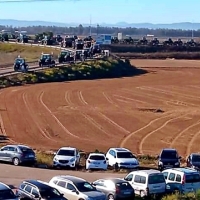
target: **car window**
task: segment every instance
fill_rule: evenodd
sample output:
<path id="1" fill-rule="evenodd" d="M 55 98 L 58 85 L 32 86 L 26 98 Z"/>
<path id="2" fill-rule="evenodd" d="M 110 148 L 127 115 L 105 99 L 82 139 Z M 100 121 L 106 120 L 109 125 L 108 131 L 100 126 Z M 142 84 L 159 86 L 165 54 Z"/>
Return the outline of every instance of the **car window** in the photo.
<path id="1" fill-rule="evenodd" d="M 174 181 L 175 179 L 175 174 L 174 173 L 170 173 L 169 176 L 169 178 L 167 178 L 171 181 Z"/>
<path id="2" fill-rule="evenodd" d="M 121 190 L 125 190 L 132 189 L 132 186 L 127 182 L 121 182 L 123 183 L 118 183 L 116 184 L 118 188 L 119 187 Z"/>
<path id="3" fill-rule="evenodd" d="M 26 185 L 25 184 L 21 184 L 20 187 L 20 189 L 24 189 Z"/>
<path id="4" fill-rule="evenodd" d="M 137 158 L 130 152 L 117 152 L 117 158 Z"/>
<path id="5" fill-rule="evenodd" d="M 66 184 L 66 182 L 64 181 L 58 181 L 57 185 L 61 187 L 65 188 Z"/>
<path id="6" fill-rule="evenodd" d="M 8 151 L 10 149 L 8 147 L 4 147 L 0 150 L 4 151 Z"/>
<path id="7" fill-rule="evenodd" d="M 68 156 L 75 156 L 75 151 L 74 150 L 62 149 L 58 151 L 57 155 Z"/>
<path id="8" fill-rule="evenodd" d="M 178 157 L 177 152 L 175 151 L 162 151 L 161 156 L 162 159 L 177 159 Z"/>
<path id="9" fill-rule="evenodd" d="M 96 181 L 93 183 L 99 186 L 104 186 L 104 181 L 102 180 L 97 180 L 99 181 Z"/>
<path id="10" fill-rule="evenodd" d="M 178 173 L 175 180 L 178 182 L 181 182 L 181 177 Z"/>
<path id="11" fill-rule="evenodd" d="M 96 191 L 96 189 L 88 182 L 86 182 L 82 181 L 84 182 L 79 182 L 75 184 L 77 188 L 80 192 L 89 192 Z"/>
<path id="12" fill-rule="evenodd" d="M 17 152 L 17 149 L 14 147 L 9 147 L 8 150 L 13 152 Z"/>
<path id="13" fill-rule="evenodd" d="M 19 146 L 21 147 L 17 147 L 25 154 L 34 154 L 34 152 L 31 148 L 23 147 Z"/>
<path id="14" fill-rule="evenodd" d="M 186 175 L 185 180 L 186 183 L 193 183 L 200 182 L 200 174 L 192 174 L 190 175 Z"/>
<path id="15" fill-rule="evenodd" d="M 91 155 L 89 158 L 89 159 L 94 160 L 105 160 L 105 156 L 101 155 Z"/>
<path id="16" fill-rule="evenodd" d="M 58 183 L 58 180 L 53 180 L 53 183 L 56 184 Z"/>
<path id="17" fill-rule="evenodd" d="M 164 177 L 166 180 L 168 176 L 168 172 L 163 172 Z"/>
<path id="18" fill-rule="evenodd" d="M 139 183 L 145 184 L 146 182 L 146 177 L 144 176 L 135 175 L 134 180 L 134 182 Z"/>
<path id="19" fill-rule="evenodd" d="M 193 155 L 192 157 L 192 161 L 195 162 L 200 162 L 200 155 Z"/>
<path id="20" fill-rule="evenodd" d="M 29 193 L 31 193 L 32 187 L 28 185 L 25 187 L 25 191 Z"/>
<path id="21" fill-rule="evenodd" d="M 130 181 L 132 181 L 133 177 L 133 174 L 128 175 L 126 178 L 125 176 L 125 180 Z"/>
<path id="22" fill-rule="evenodd" d="M 72 185 L 73 184 L 67 183 L 67 188 L 66 186 L 67 189 L 72 191 L 77 189 Z"/>
<path id="23" fill-rule="evenodd" d="M 149 175 L 148 183 L 150 184 L 154 184 L 165 183 L 165 179 L 163 174 L 152 174 L 154 175 Z"/>
<path id="24" fill-rule="evenodd" d="M 32 194 L 35 195 L 39 195 L 39 192 L 34 188 L 33 187 Z"/>
<path id="25" fill-rule="evenodd" d="M 60 198 L 62 196 L 60 192 L 56 189 L 51 187 L 49 187 L 49 188 L 44 190 L 40 190 L 41 197 L 45 199 L 47 199 Z"/>

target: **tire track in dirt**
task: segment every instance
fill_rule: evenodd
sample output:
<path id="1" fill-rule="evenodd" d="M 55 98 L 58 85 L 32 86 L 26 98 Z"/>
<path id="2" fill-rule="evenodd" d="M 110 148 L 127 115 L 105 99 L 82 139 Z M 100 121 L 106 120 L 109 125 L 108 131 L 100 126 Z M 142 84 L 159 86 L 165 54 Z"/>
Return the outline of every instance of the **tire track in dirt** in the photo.
<path id="1" fill-rule="evenodd" d="M 133 91 L 126 89 L 124 89 L 124 91 L 130 93 L 130 92 L 134 94 L 135 95 L 140 96 L 144 98 L 145 96 L 145 98 L 149 98 L 156 101 L 160 101 L 165 104 L 169 106 L 183 106 L 188 107 L 189 105 L 190 104 L 181 101 L 175 100 L 170 100 L 166 98 L 158 96 L 155 97 L 155 95 L 146 93 L 142 93 L 142 95 L 140 90 L 140 92 L 136 91 L 133 92 Z"/>
<path id="2" fill-rule="evenodd" d="M 120 130 L 127 134 L 131 133 L 130 132 L 130 131 L 127 130 L 121 126 L 105 115 L 99 111 L 98 111 L 92 106 L 90 106 L 90 108 L 107 121 L 112 125 L 116 127 Z M 119 108 L 119 106 L 114 103 L 105 93 L 105 92 L 102 93 L 103 95 L 109 103 Z M 84 100 L 82 102 L 84 105 L 88 105 L 88 103 Z M 81 99 L 84 97 L 82 95 L 82 98 L 78 98 Z"/>
<path id="3" fill-rule="evenodd" d="M 25 106 L 29 114 L 29 115 L 32 119 L 38 129 L 41 133 L 43 137 L 47 139 L 52 141 L 56 142 L 58 141 L 52 138 L 51 137 L 47 130 L 44 131 L 39 124 L 38 120 L 36 120 L 38 119 L 34 117 L 34 113 L 30 107 L 26 96 L 26 93 L 23 93 L 22 98 Z"/>
<path id="4" fill-rule="evenodd" d="M 197 138 L 200 136 L 200 131 L 199 131 L 195 133 L 190 141 L 187 146 L 186 153 L 186 155 L 189 155 L 191 151 L 192 146 Z"/>
<path id="5" fill-rule="evenodd" d="M 112 105 L 113 105 L 118 108 L 120 108 L 120 106 L 115 103 L 105 92 L 102 92 L 103 95 L 108 102 L 109 103 Z"/>
<path id="6" fill-rule="evenodd" d="M 189 130 L 196 126 L 200 125 L 200 121 L 197 122 L 189 126 L 180 132 L 179 132 L 178 136 L 177 134 L 176 136 L 173 140 L 170 145 L 170 148 L 172 148 L 180 137 Z"/>
<path id="7" fill-rule="evenodd" d="M 88 121 L 94 126 L 109 137 L 111 137 L 110 133 L 109 133 L 105 130 L 104 129 L 104 128 L 91 117 L 90 116 L 79 109 L 76 110 Z M 70 96 L 68 90 L 65 94 L 65 99 L 69 106 L 69 108 L 73 108 L 74 104 L 72 102 L 70 98 Z M 77 95 L 78 95 L 80 102 L 84 105 L 88 105 L 88 104 L 85 100 L 83 96 L 82 91 L 78 91 Z"/>
<path id="8" fill-rule="evenodd" d="M 70 132 L 59 120 L 52 112 L 48 107 L 43 101 L 43 99 L 44 91 L 42 91 L 39 96 L 39 98 L 40 102 L 43 106 L 48 112 L 50 115 L 57 123 L 64 131 L 64 132 L 73 137 L 77 139 L 86 140 L 86 139 L 81 138 L 78 136 Z"/>
<path id="9" fill-rule="evenodd" d="M 173 116 L 173 113 L 169 113 L 171 114 L 168 114 L 164 116 L 159 117 L 150 121 L 149 123 L 133 132 L 128 135 L 121 141 L 120 146 L 121 147 L 125 147 L 125 145 L 130 138 L 131 140 L 131 136 L 132 137 L 137 133 L 144 130 L 149 128 L 150 126 L 158 121 L 166 118 L 171 116 L 172 114 Z M 170 112 L 165 112 L 168 113 Z"/>
<path id="10" fill-rule="evenodd" d="M 164 90 L 155 88 L 147 87 L 137 87 L 140 89 L 152 91 L 168 95 L 174 96 L 178 95 L 183 97 L 184 98 L 188 98 L 186 99 L 192 100 L 196 99 L 196 96 L 189 95 L 185 95 L 181 93 L 169 91 Z M 190 105 L 197 106 L 197 104 L 189 103 Z"/>
<path id="11" fill-rule="evenodd" d="M 144 154 L 143 147 L 144 144 L 147 139 L 151 136 L 158 131 L 162 129 L 170 123 L 178 119 L 180 119 L 188 115 L 189 114 L 184 114 L 184 115 L 176 117 L 172 117 L 174 118 L 168 120 L 162 125 L 156 129 L 146 134 L 145 137 L 143 137 L 139 145 L 139 152 L 142 154 Z"/>

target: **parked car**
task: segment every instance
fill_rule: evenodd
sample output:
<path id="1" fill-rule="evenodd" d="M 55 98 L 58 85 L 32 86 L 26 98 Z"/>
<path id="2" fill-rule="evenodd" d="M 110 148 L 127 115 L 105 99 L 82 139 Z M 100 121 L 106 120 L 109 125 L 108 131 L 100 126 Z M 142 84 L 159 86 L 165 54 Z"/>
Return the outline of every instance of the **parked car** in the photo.
<path id="1" fill-rule="evenodd" d="M 14 67 L 14 71 L 23 72 L 27 72 L 29 67 L 24 58 L 19 57 L 15 59 L 13 67 Z"/>
<path id="2" fill-rule="evenodd" d="M 106 196 L 105 194 L 101 192 L 96 190 L 90 183 L 83 179 L 77 177 L 71 176 L 55 176 L 50 180 L 49 185 L 56 188 L 62 193 L 63 193 L 65 197 L 71 200 L 88 200 L 92 199 L 99 200 L 106 200 Z"/>
<path id="3" fill-rule="evenodd" d="M 58 56 L 58 62 L 60 63 L 73 61 L 74 60 L 74 56 L 73 58 L 71 51 L 67 50 L 63 50 L 63 52 L 62 50 Z"/>
<path id="4" fill-rule="evenodd" d="M 176 167 L 174 168 L 180 167 L 180 164 L 181 156 L 179 156 L 177 150 L 175 149 L 165 148 L 167 149 L 162 149 L 162 150 L 159 156 L 157 157 L 158 161 L 158 169 L 161 171 L 167 168 L 172 168 Z"/>
<path id="5" fill-rule="evenodd" d="M 180 192 L 185 193 L 196 191 L 200 189 L 200 175 L 198 171 L 194 169 L 190 168 L 175 168 L 171 169 L 167 169 L 162 172 L 168 185 L 172 184 L 175 189 Z M 176 185 L 176 189 L 175 187 Z"/>
<path id="6" fill-rule="evenodd" d="M 107 170 L 108 165 L 106 159 L 105 155 L 101 153 L 90 153 L 86 161 L 86 170 L 95 169 L 100 169 Z"/>
<path id="7" fill-rule="evenodd" d="M 19 197 L 16 195 L 14 193 L 11 188 L 7 185 L 1 182 L 0 183 L 0 200 L 19 200 Z"/>
<path id="8" fill-rule="evenodd" d="M 22 200 L 27 199 L 36 200 L 40 199 L 41 200 L 47 200 L 45 199 L 52 200 L 68 200 L 62 196 L 64 195 L 60 193 L 57 189 L 50 186 L 46 183 L 38 180 L 26 180 L 21 183 L 16 193 Z"/>
<path id="9" fill-rule="evenodd" d="M 166 184 L 164 176 L 160 171 L 150 169 L 152 170 L 142 170 L 134 171 L 128 174 L 128 175 L 123 179 L 129 182 L 134 189 L 136 194 L 142 197 L 148 197 L 154 195 L 160 196 L 166 193 Z"/>
<path id="10" fill-rule="evenodd" d="M 187 162 L 187 167 L 190 167 L 195 169 L 200 170 L 200 154 L 198 153 L 193 153 L 189 155 L 186 162 Z"/>
<path id="11" fill-rule="evenodd" d="M 73 147 L 63 147 L 59 149 L 55 155 L 53 159 L 53 167 L 67 167 L 74 168 L 78 167 L 78 166 L 80 162 L 80 154 L 78 150 L 79 149 L 77 149 Z"/>
<path id="12" fill-rule="evenodd" d="M 15 164 L 13 165 L 25 164 L 34 165 L 36 162 L 36 157 L 35 153 L 30 147 L 23 145 L 5 145 L 7 146 L 3 146 L 0 150 L 0 161 L 9 162 Z"/>
<path id="13" fill-rule="evenodd" d="M 123 148 L 110 148 L 106 154 L 106 158 L 108 161 L 108 165 L 112 167 L 119 168 L 129 168 L 134 169 L 132 168 L 137 168 L 139 167 L 139 163 L 135 155 L 133 155 L 131 151 L 127 149 Z"/>
<path id="14" fill-rule="evenodd" d="M 118 178 L 112 178 L 110 179 L 100 179 L 93 182 L 92 185 L 99 191 L 101 191 L 105 193 L 108 200 L 125 199 L 127 199 L 134 200 L 135 196 L 135 194 L 134 190 L 128 182 L 122 179 Z"/>

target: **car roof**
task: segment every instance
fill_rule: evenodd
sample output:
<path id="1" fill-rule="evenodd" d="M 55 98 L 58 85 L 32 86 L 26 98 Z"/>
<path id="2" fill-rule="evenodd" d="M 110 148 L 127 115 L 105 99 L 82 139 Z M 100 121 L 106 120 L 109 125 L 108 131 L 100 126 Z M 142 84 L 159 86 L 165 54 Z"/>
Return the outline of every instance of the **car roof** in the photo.
<path id="1" fill-rule="evenodd" d="M 102 153 L 90 153 L 89 156 L 94 156 L 92 155 L 97 156 L 106 156 Z"/>
<path id="2" fill-rule="evenodd" d="M 76 148 L 72 147 L 62 147 L 58 150 L 76 150 Z"/>
<path id="3" fill-rule="evenodd" d="M 75 176 L 65 175 L 57 175 L 59 176 L 55 176 L 54 178 L 66 180 L 68 180 L 76 184 L 77 183 L 81 183 L 87 181 L 83 179 Z"/>
<path id="4" fill-rule="evenodd" d="M 198 173 L 197 170 L 190 168 L 184 167 L 186 168 L 183 167 L 181 168 L 173 168 L 168 170 L 169 172 L 170 170 L 182 172 L 186 174 L 197 173 Z M 167 171 L 167 170 L 163 170 L 166 171 Z"/>
<path id="5" fill-rule="evenodd" d="M 127 182 L 123 179 L 119 178 L 106 178 L 104 179 L 100 179 L 102 180 L 111 181 L 115 183 L 122 183 Z"/>
<path id="6" fill-rule="evenodd" d="M 165 148 L 161 150 L 164 151 L 176 151 L 177 153 L 177 150 L 172 148 Z"/>
<path id="7" fill-rule="evenodd" d="M 189 155 L 194 156 L 200 156 L 200 153 L 192 153 Z"/>
<path id="8" fill-rule="evenodd" d="M 117 152 L 129 152 L 131 151 L 125 148 L 110 148 L 110 150 L 113 150 Z"/>
<path id="9" fill-rule="evenodd" d="M 9 186 L 1 182 L 0 183 L 0 190 L 12 189 L 9 187 Z"/>
<path id="10" fill-rule="evenodd" d="M 16 147 L 17 148 L 18 147 L 32 149 L 28 146 L 24 145 L 6 145 L 2 147 Z"/>
<path id="11" fill-rule="evenodd" d="M 150 174 L 163 173 L 158 170 L 152 169 L 148 169 L 150 170 L 141 170 L 130 172 L 133 173 L 138 173 L 138 176 L 140 174 L 144 174 L 149 175 Z"/>
<path id="12" fill-rule="evenodd" d="M 40 189 L 48 189 L 52 187 L 50 186 L 44 182 L 39 180 L 26 180 L 24 181 L 23 182 L 23 183 L 27 183 L 35 186 L 39 188 Z"/>

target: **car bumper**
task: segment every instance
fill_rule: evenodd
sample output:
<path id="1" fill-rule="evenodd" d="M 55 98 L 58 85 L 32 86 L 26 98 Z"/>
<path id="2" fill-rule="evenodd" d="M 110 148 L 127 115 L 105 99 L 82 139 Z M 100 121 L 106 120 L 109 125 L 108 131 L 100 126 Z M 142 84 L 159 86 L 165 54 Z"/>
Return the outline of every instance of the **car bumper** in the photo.
<path id="1" fill-rule="evenodd" d="M 139 165 L 129 165 L 119 164 L 119 168 L 128 169 L 135 169 L 139 167 Z"/>
<path id="2" fill-rule="evenodd" d="M 53 166 L 56 167 L 67 167 L 74 168 L 76 166 L 75 162 L 62 163 L 58 161 L 53 161 Z"/>
<path id="3" fill-rule="evenodd" d="M 91 165 L 86 165 L 86 169 L 100 169 L 107 170 L 107 165 L 101 165 L 89 164 Z"/>

